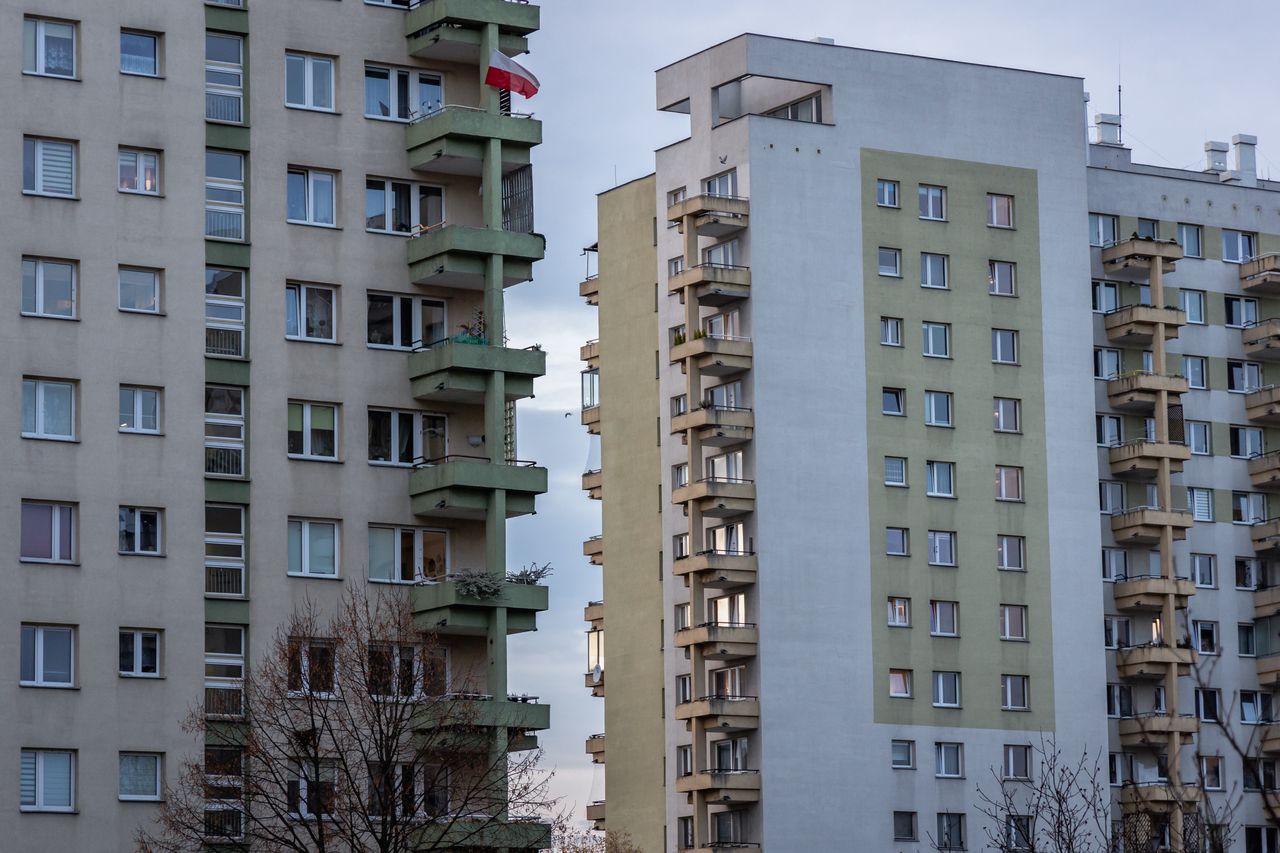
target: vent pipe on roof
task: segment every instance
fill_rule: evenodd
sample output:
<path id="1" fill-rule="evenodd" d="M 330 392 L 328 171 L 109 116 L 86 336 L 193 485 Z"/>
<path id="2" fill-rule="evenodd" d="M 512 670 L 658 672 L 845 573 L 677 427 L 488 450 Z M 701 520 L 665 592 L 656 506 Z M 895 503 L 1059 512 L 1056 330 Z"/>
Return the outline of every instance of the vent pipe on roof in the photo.
<path id="1" fill-rule="evenodd" d="M 1227 155 L 1228 147 L 1227 143 L 1218 141 L 1208 141 L 1203 145 L 1206 153 L 1206 166 L 1204 171 L 1222 174 L 1227 171 Z"/>
<path id="2" fill-rule="evenodd" d="M 1256 151 L 1257 137 L 1249 134 L 1236 134 L 1232 138 L 1234 169 L 1231 177 L 1246 186 L 1256 186 Z"/>
<path id="3" fill-rule="evenodd" d="M 1094 119 L 1097 130 L 1097 143 L 1103 145 L 1122 146 L 1121 135 L 1122 124 L 1120 116 L 1115 114 L 1095 114 Z"/>

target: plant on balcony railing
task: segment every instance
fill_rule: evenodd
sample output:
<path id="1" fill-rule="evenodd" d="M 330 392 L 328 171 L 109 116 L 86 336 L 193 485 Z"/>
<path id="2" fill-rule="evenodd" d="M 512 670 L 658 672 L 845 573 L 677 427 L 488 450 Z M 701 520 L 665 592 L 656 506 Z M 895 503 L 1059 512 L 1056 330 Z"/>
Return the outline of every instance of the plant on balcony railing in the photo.
<path id="1" fill-rule="evenodd" d="M 553 574 L 554 570 L 549 562 L 539 567 L 535 562 L 507 574 L 507 582 L 525 585 L 537 585 Z"/>
<path id="2" fill-rule="evenodd" d="M 466 597 L 487 600 L 498 597 L 503 591 L 504 578 L 479 569 L 465 569 L 448 575 L 446 579 L 454 583 L 459 593 Z"/>

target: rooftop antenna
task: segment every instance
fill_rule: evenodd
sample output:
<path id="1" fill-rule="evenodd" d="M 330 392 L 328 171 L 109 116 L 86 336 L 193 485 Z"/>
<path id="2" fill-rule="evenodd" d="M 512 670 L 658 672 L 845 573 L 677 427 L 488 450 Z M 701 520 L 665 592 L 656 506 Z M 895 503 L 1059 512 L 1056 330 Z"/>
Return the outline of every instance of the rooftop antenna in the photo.
<path id="1" fill-rule="evenodd" d="M 1117 130 L 1117 141 L 1123 145 L 1123 120 L 1122 97 L 1122 55 L 1118 51 L 1117 62 L 1117 114 L 1120 120 L 1120 124 Z"/>

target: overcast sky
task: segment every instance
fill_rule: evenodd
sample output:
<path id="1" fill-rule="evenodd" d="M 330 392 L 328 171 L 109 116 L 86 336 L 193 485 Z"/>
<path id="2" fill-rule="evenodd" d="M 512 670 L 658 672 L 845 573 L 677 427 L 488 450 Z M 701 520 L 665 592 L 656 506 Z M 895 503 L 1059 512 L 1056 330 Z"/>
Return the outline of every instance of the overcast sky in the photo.
<path id="1" fill-rule="evenodd" d="M 890 3 L 865 0 L 644 0 L 542 0 L 542 30 L 531 38 L 532 53 L 520 59 L 540 80 L 543 90 L 524 106 L 543 121 L 544 144 L 534 152 L 537 230 L 547 235 L 547 258 L 535 266 L 535 281 L 508 291 L 508 327 L 512 346 L 540 343 L 548 352 L 548 375 L 537 382 L 537 397 L 520 407 L 520 455 L 549 467 L 550 492 L 540 499 L 538 514 L 509 524 L 511 563 L 552 562 L 551 610 L 539 620 L 539 632 L 512 638 L 511 687 L 552 703 L 552 730 L 542 735 L 547 766 L 556 769 L 555 789 L 580 818 L 584 804 L 604 791 L 583 749 L 585 736 L 603 730 L 602 704 L 583 687 L 586 656 L 582 607 L 601 595 L 601 571 L 581 557 L 581 540 L 600 531 L 599 506 L 579 491 L 588 445 L 578 414 L 578 347 L 596 335 L 596 314 L 576 294 L 585 270 L 581 249 L 596 239 L 595 194 L 653 170 L 653 150 L 687 134 L 687 118 L 656 113 L 653 70 L 745 31 L 801 39 L 826 36 L 843 45 L 1082 76 L 1093 100 L 1089 112 L 1116 112 L 1116 82 L 1124 83 L 1124 135 L 1136 162 L 1201 169 L 1204 142 L 1242 132 L 1258 135 L 1258 173 L 1280 178 L 1280 121 L 1275 85 L 1280 78 L 1280 53 L 1267 48 L 1276 12 L 1261 0 L 1222 4 L 1177 0 L 1161 4 L 1101 2 L 1048 3 L 1043 0 L 896 0 Z"/>

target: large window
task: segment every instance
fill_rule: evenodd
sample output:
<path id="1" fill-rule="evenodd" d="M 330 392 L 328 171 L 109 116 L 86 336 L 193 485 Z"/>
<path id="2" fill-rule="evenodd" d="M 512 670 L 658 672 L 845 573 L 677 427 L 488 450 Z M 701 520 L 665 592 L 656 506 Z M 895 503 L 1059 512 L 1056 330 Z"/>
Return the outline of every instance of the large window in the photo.
<path id="1" fill-rule="evenodd" d="M 242 688 L 245 660 L 244 628 L 240 626 L 205 624 L 205 711 L 208 716 L 235 717 L 243 714 Z"/>
<path id="2" fill-rule="evenodd" d="M 161 312 L 161 274 L 156 270 L 125 267 L 120 267 L 118 271 L 118 308 L 124 312 L 157 314 Z"/>
<path id="3" fill-rule="evenodd" d="M 23 73 L 55 77 L 74 78 L 76 74 L 76 27 L 74 23 L 29 17 L 23 20 Z"/>
<path id="4" fill-rule="evenodd" d="M 1227 361 L 1228 391 L 1236 393 L 1249 393 L 1257 390 L 1263 386 L 1261 363 L 1253 362 Z"/>
<path id="5" fill-rule="evenodd" d="M 75 440 L 75 388 L 73 383 L 53 380 L 24 378 L 22 385 L 22 437 L 55 440 Z"/>
<path id="6" fill-rule="evenodd" d="M 159 75 L 159 36 L 153 33 L 125 30 L 120 32 L 120 70 L 122 74 L 155 77 Z"/>
<path id="7" fill-rule="evenodd" d="M 22 258 L 22 282 L 21 313 L 30 316 L 67 319 L 76 317 L 76 270 L 74 262 L 34 258 Z"/>
<path id="8" fill-rule="evenodd" d="M 368 415 L 369 439 L 369 461 L 374 464 L 410 466 L 421 460 L 429 461 L 441 459 L 447 455 L 447 416 L 430 414 L 417 411 L 370 409 Z"/>
<path id="9" fill-rule="evenodd" d="M 332 111 L 334 107 L 334 81 L 335 63 L 332 58 L 298 53 L 286 53 L 286 105 L 290 107 L 326 111 Z"/>
<path id="10" fill-rule="evenodd" d="M 205 42 L 205 91 L 206 119 L 220 122 L 241 123 L 243 119 L 243 37 L 221 33 L 207 32 Z"/>
<path id="11" fill-rule="evenodd" d="M 157 678 L 160 673 L 160 632 L 151 630 L 123 629 L 119 631 L 118 669 L 121 676 L 130 677 Z"/>
<path id="12" fill-rule="evenodd" d="M 155 195 L 160 194 L 160 154 L 155 151 L 125 148 L 120 148 L 118 154 L 118 190 L 125 193 Z"/>
<path id="13" fill-rule="evenodd" d="M 330 404 L 303 402 L 289 402 L 288 407 L 288 431 L 287 452 L 291 457 L 327 460 L 337 460 L 337 406 Z"/>
<path id="14" fill-rule="evenodd" d="M 230 477 L 245 477 L 245 389 L 223 386 L 205 386 L 205 476 Z"/>
<path id="15" fill-rule="evenodd" d="M 379 178 L 366 178 L 366 230 L 383 233 L 407 234 L 442 223 L 444 219 L 444 191 L 441 187 Z"/>
<path id="16" fill-rule="evenodd" d="M 330 227 L 335 226 L 335 207 L 336 173 L 311 169 L 290 168 L 287 177 L 287 221 L 291 223 Z"/>
<path id="17" fill-rule="evenodd" d="M 20 558 L 24 561 L 71 563 L 75 561 L 75 505 L 65 504 L 23 501 L 21 516 Z"/>
<path id="18" fill-rule="evenodd" d="M 27 194 L 71 198 L 75 193 L 75 142 L 25 137 L 23 141 L 23 192 Z"/>
<path id="19" fill-rule="evenodd" d="M 421 346 L 426 347 L 444 340 L 448 333 L 446 306 L 444 301 L 420 297 L 370 292 L 367 296 L 367 339 L 369 347 L 407 349 Z"/>
<path id="20" fill-rule="evenodd" d="M 245 515 L 244 506 L 219 504 L 205 504 L 205 591 L 208 596 L 240 596 L 244 594 L 244 576 L 246 560 Z"/>
<path id="21" fill-rule="evenodd" d="M 26 686 L 49 687 L 71 687 L 74 682 L 74 659 L 75 633 L 72 627 L 64 626 L 22 625 L 21 630 L 20 659 L 20 684 Z"/>
<path id="22" fill-rule="evenodd" d="M 245 240 L 245 199 L 244 158 L 241 154 L 224 151 L 206 150 L 206 173 L 205 236 L 218 239 L 241 241 Z"/>
<path id="23" fill-rule="evenodd" d="M 446 531 L 392 526 L 370 526 L 369 531 L 369 579 L 375 581 L 412 583 L 423 579 L 440 580 L 447 574 L 448 560 L 448 539 Z"/>
<path id="24" fill-rule="evenodd" d="M 245 275 L 242 271 L 213 268 L 205 269 L 205 354 L 240 358 L 246 355 L 244 343 L 246 311 Z"/>
<path id="25" fill-rule="evenodd" d="M 287 528 L 288 550 L 288 571 L 290 575 L 307 576 L 336 577 L 338 572 L 338 524 L 333 521 L 290 519 Z"/>
<path id="26" fill-rule="evenodd" d="M 286 285 L 286 339 L 330 343 L 336 342 L 336 315 L 337 289 L 326 286 L 295 283 Z"/>
<path id="27" fill-rule="evenodd" d="M 20 810 L 25 811 L 45 811 L 68 812 L 75 811 L 75 753 L 67 750 L 23 750 L 21 752 L 20 769 Z"/>
<path id="28" fill-rule="evenodd" d="M 364 116 L 406 121 L 417 116 L 431 113 L 443 108 L 443 91 L 441 77 L 433 73 L 371 65 L 365 65 L 365 75 Z M 407 6 L 410 0 L 402 0 L 398 5 Z"/>
<path id="29" fill-rule="evenodd" d="M 118 552 L 124 554 L 151 556 L 160 556 L 162 552 L 162 527 L 163 511 L 158 509 L 121 506 L 118 515 Z"/>

